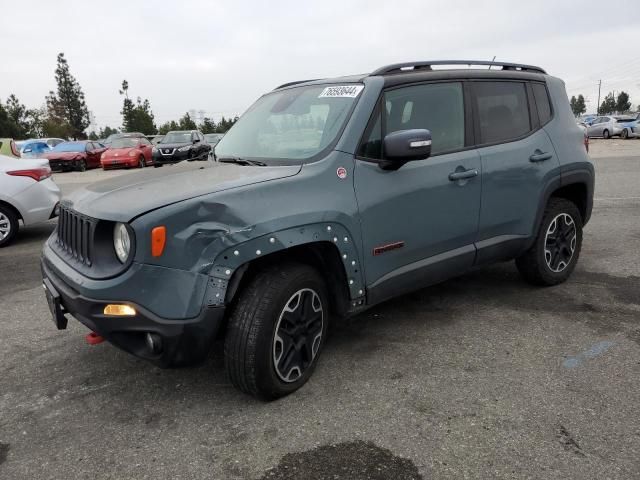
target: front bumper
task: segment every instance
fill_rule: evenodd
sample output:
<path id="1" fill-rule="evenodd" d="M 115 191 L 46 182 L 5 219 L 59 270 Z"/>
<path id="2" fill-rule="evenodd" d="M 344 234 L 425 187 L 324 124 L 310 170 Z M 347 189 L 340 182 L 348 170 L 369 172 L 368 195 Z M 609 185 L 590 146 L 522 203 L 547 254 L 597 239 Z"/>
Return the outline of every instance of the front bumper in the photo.
<path id="1" fill-rule="evenodd" d="M 52 171 L 69 171 L 79 169 L 80 165 L 80 160 L 70 160 L 50 159 L 49 164 Z"/>
<path id="2" fill-rule="evenodd" d="M 170 164 L 177 163 L 181 161 L 191 159 L 191 151 L 187 151 L 181 152 L 176 149 L 172 154 L 163 154 L 157 151 L 153 153 L 153 160 L 155 165 Z"/>
<path id="3" fill-rule="evenodd" d="M 138 161 L 137 157 L 127 158 L 125 160 L 124 156 L 122 159 L 115 159 L 101 160 L 101 165 L 103 169 L 110 169 L 125 168 L 134 167 L 138 166 Z"/>
<path id="4" fill-rule="evenodd" d="M 181 319 L 169 319 L 158 316 L 143 306 L 131 301 L 120 299 L 107 300 L 90 298 L 81 294 L 57 275 L 43 257 L 41 263 L 43 282 L 49 301 L 55 301 L 51 308 L 58 329 L 65 329 L 70 315 L 117 347 L 135 356 L 149 361 L 161 367 L 180 366 L 201 362 L 206 358 L 213 340 L 219 331 L 224 319 L 224 307 L 203 307 L 197 317 Z M 104 306 L 115 303 L 130 305 L 136 309 L 136 316 L 104 316 Z M 159 349 L 151 349 L 146 340 L 149 333 L 157 335 L 161 340 Z"/>

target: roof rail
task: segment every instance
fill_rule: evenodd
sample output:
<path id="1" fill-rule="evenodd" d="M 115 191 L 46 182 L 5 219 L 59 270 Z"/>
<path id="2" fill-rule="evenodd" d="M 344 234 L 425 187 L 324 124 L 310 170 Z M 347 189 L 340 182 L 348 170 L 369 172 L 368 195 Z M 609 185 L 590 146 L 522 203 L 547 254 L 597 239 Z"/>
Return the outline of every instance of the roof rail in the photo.
<path id="1" fill-rule="evenodd" d="M 405 71 L 432 70 L 431 66 L 438 65 L 477 65 L 502 67 L 502 70 L 510 70 L 540 73 L 546 74 L 545 70 L 539 67 L 535 66 L 521 64 L 492 61 L 458 60 L 440 60 L 436 61 L 430 61 L 410 62 L 393 64 L 381 67 L 370 73 L 370 76 L 382 75 L 394 73 L 399 73 Z"/>
<path id="2" fill-rule="evenodd" d="M 302 83 L 314 81 L 319 79 L 309 79 L 307 80 L 302 80 L 290 82 L 283 84 L 275 88 L 274 90 L 276 90 L 287 87 Z"/>

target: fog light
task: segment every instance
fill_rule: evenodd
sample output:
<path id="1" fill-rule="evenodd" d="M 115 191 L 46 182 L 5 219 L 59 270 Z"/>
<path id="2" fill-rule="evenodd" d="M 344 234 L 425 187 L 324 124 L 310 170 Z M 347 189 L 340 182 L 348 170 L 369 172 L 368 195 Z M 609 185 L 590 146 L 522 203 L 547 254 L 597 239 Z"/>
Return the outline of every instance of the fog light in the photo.
<path id="1" fill-rule="evenodd" d="M 147 346 L 152 353 L 156 354 L 162 352 L 162 341 L 161 337 L 157 334 L 153 333 L 146 333 L 146 342 Z"/>
<path id="2" fill-rule="evenodd" d="M 115 316 L 136 316 L 136 310 L 132 307 L 128 305 L 120 304 L 110 304 L 104 307 L 104 315 Z"/>

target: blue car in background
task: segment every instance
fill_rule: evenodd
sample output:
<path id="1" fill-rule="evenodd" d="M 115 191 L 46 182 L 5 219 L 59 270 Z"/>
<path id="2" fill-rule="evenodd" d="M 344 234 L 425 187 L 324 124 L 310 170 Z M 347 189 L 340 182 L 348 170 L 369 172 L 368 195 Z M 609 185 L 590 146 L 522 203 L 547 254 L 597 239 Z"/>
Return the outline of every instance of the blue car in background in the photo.
<path id="1" fill-rule="evenodd" d="M 49 152 L 52 148 L 44 141 L 36 140 L 24 142 L 20 147 L 20 156 L 23 158 L 41 158 L 44 154 Z"/>

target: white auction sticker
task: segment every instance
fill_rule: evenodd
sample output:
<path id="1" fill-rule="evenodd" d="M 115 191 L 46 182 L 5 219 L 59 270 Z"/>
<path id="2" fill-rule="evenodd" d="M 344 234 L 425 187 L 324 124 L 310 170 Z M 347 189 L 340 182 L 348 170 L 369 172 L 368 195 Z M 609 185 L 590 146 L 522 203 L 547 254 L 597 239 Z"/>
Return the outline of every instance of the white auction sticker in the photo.
<path id="1" fill-rule="evenodd" d="M 328 97 L 335 98 L 353 98 L 357 97 L 359 93 L 363 90 L 364 86 L 362 85 L 346 85 L 344 86 L 334 86 L 326 87 L 320 94 L 318 98 Z"/>

